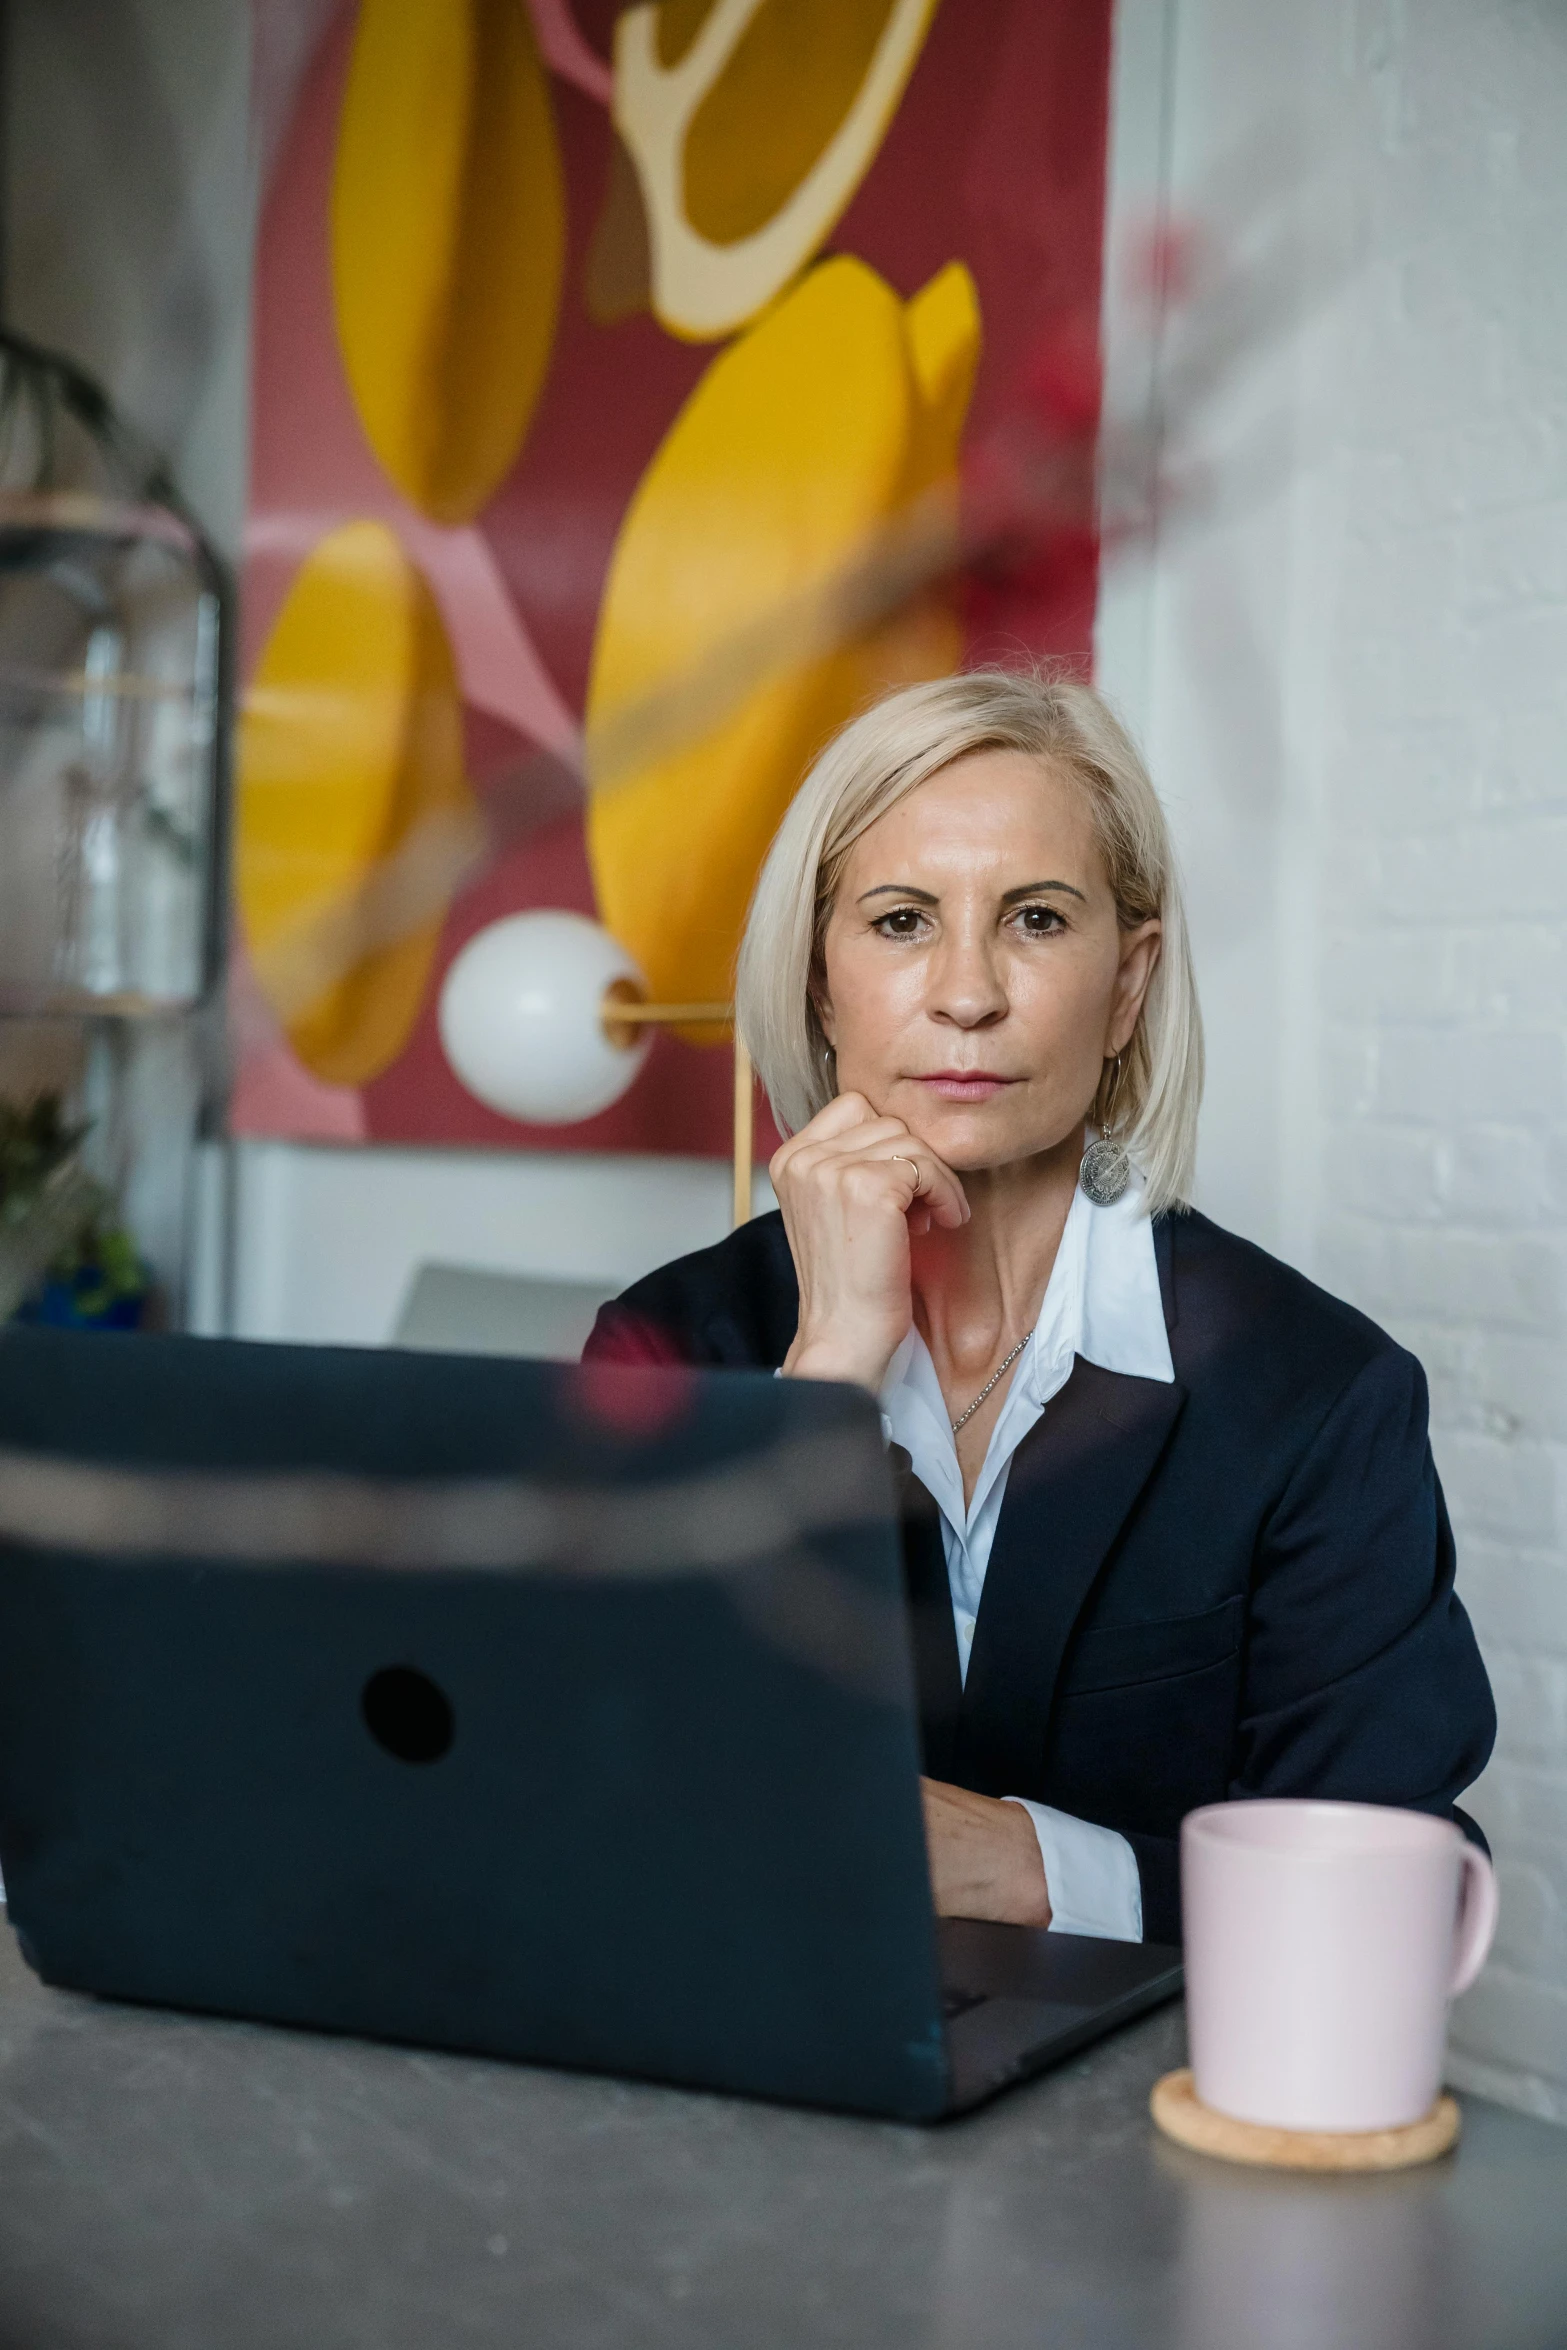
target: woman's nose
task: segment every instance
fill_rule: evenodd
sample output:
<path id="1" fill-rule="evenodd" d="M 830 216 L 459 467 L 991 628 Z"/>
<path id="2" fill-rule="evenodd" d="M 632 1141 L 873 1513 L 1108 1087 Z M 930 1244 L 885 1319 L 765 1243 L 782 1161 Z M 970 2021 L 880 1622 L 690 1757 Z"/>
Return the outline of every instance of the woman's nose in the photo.
<path id="1" fill-rule="evenodd" d="M 932 986 L 927 1006 L 930 1015 L 964 1028 L 983 1026 L 1003 1016 L 1009 1005 L 999 966 L 987 939 L 958 937 L 950 939 L 935 959 L 931 973 Z"/>

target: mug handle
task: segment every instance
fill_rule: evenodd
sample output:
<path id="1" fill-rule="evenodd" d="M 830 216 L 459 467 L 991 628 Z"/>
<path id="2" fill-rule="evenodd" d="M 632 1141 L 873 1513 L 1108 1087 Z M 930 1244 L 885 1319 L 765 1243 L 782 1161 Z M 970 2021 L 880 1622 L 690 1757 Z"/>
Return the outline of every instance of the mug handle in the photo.
<path id="1" fill-rule="evenodd" d="M 1455 1996 L 1467 1989 L 1477 1977 L 1489 1953 L 1498 1922 L 1499 1894 L 1494 1870 L 1488 1858 L 1465 1837 L 1462 1848 L 1463 1877 L 1450 1996 Z"/>

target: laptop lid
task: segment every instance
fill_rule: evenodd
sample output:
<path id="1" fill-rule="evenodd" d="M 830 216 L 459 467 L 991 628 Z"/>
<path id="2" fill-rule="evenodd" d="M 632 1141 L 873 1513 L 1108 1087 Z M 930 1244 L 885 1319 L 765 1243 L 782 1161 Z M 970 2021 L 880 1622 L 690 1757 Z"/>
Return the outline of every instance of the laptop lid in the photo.
<path id="1" fill-rule="evenodd" d="M 16 1330 L 0 1335 L 0 1859 L 23 1951 L 46 1980 L 100 1993 L 912 2116 L 940 2112 L 948 2091 L 897 1536 L 877 1413 L 859 1391 L 766 1377 Z"/>
<path id="2" fill-rule="evenodd" d="M 418 1268 L 401 1307 L 391 1340 L 401 1347 L 465 1354 L 500 1354 L 576 1362 L 581 1355 L 601 1306 L 617 1293 L 617 1283 L 516 1275 L 428 1261 Z"/>

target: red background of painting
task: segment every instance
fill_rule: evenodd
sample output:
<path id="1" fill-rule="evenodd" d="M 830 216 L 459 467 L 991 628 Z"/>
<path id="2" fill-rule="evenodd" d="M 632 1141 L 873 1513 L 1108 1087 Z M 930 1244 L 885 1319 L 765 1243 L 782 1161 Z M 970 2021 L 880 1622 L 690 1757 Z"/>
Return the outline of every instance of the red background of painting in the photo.
<path id="1" fill-rule="evenodd" d="M 964 259 L 977 281 L 985 341 L 967 439 L 981 439 L 1015 402 L 1027 358 L 1045 337 L 1093 326 L 1099 313 L 1111 0 L 944 0 L 881 152 L 826 248 L 859 254 L 906 298 L 952 258 Z M 558 78 L 551 81 L 567 185 L 569 248 L 560 320 L 547 384 L 518 465 L 478 521 L 521 616 L 561 695 L 580 714 L 599 596 L 620 518 L 643 470 L 716 347 L 677 342 L 645 315 L 607 328 L 591 322 L 582 302 L 583 269 L 609 171 L 610 129 L 605 110 Z M 327 217 L 332 151 L 352 23 L 349 9 L 327 35 L 306 78 L 268 190 L 257 259 L 250 519 L 242 614 L 242 673 L 248 677 L 299 562 L 324 532 L 353 517 L 403 515 L 361 434 L 340 367 L 331 310 Z M 478 1104 L 453 1078 L 439 1047 L 434 1014 L 444 970 L 468 937 L 502 915 L 537 906 L 595 911 L 580 818 L 572 813 L 533 832 L 502 856 L 450 909 L 421 1017 L 400 1059 L 362 1092 L 371 1139 L 548 1148 L 728 1153 L 729 1055 L 660 1037 L 631 1092 L 602 1116 L 568 1127 L 523 1127 Z M 1088 661 L 1095 587 L 1091 555 L 1026 602 L 990 604 L 970 657 L 1040 652 Z M 495 716 L 469 712 L 470 776 L 480 792 L 531 747 Z M 606 55 L 617 0 L 585 0 L 577 13 L 586 36 Z M 764 1114 L 758 1148 L 772 1147 Z"/>

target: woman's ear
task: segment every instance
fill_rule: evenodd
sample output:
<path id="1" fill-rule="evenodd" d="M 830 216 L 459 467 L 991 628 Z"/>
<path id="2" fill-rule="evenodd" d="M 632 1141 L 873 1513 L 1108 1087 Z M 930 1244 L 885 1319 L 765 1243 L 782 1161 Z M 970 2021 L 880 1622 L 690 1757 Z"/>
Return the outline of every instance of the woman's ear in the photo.
<path id="1" fill-rule="evenodd" d="M 830 999 L 824 989 L 812 989 L 811 1002 L 824 1038 L 830 1048 L 836 1050 L 835 1020 Z"/>
<path id="2" fill-rule="evenodd" d="M 1156 916 L 1122 934 L 1120 962 L 1113 993 L 1107 1050 L 1111 1056 L 1123 1052 L 1135 1031 L 1162 946 L 1162 924 Z"/>

